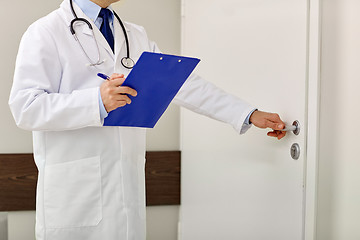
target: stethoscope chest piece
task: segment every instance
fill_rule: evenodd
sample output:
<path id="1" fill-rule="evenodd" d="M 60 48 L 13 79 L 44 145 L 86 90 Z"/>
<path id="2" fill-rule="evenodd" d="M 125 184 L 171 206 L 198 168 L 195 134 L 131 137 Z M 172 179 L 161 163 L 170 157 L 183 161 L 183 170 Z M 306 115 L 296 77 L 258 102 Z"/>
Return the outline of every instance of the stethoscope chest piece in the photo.
<path id="1" fill-rule="evenodd" d="M 132 69 L 134 67 L 135 63 L 131 58 L 127 57 L 123 57 L 121 60 L 122 65 L 126 68 L 128 69 Z"/>

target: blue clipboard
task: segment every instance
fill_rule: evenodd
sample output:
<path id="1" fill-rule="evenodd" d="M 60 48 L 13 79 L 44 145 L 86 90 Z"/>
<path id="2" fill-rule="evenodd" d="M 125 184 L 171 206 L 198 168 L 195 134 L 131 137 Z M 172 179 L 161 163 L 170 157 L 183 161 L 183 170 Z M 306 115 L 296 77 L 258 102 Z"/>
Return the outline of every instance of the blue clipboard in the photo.
<path id="1" fill-rule="evenodd" d="M 181 87 L 200 61 L 199 59 L 170 55 L 156 53 L 144 52 L 140 57 L 136 64 L 124 82 L 122 86 L 128 86 L 136 90 L 139 94 L 135 97 L 131 97 L 132 103 L 112 111 L 109 114 L 104 120 L 104 126 L 121 126 L 134 127 L 153 128 L 167 108 Z"/>

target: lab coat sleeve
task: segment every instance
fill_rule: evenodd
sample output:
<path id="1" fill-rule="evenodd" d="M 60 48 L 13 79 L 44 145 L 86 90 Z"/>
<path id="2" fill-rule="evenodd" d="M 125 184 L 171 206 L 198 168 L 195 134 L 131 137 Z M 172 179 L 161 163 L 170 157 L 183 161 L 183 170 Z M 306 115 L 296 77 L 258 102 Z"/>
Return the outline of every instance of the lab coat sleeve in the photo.
<path id="1" fill-rule="evenodd" d="M 244 101 L 234 96 L 223 91 L 211 83 L 206 81 L 196 74 L 192 74 L 187 80 L 174 99 L 174 103 L 184 107 L 195 112 L 226 123 L 230 124 L 235 130 L 241 134 L 243 134 L 252 126 L 244 122 L 254 108 Z"/>
<path id="2" fill-rule="evenodd" d="M 37 24 L 33 24 L 26 32 L 21 41 L 16 62 L 13 84 L 9 100 L 9 105 L 17 125 L 22 129 L 36 131 L 55 131 L 76 129 L 91 126 L 101 126 L 98 96 L 99 87 L 77 90 L 67 94 L 59 93 L 63 68 L 59 59 L 55 41 L 46 28 Z"/>
<path id="3" fill-rule="evenodd" d="M 241 134 L 243 134 L 253 125 L 249 124 L 246 124 L 245 121 L 248 116 L 255 108 L 246 102 L 237 97 L 227 93 L 213 84 L 205 80 L 199 76 L 193 73 L 189 77 L 184 84 L 174 99 L 173 102 L 190 110 L 203 115 L 210 117 L 210 118 L 230 124 L 235 130 Z M 160 52 L 160 51 L 156 44 L 152 42 L 153 52 Z"/>

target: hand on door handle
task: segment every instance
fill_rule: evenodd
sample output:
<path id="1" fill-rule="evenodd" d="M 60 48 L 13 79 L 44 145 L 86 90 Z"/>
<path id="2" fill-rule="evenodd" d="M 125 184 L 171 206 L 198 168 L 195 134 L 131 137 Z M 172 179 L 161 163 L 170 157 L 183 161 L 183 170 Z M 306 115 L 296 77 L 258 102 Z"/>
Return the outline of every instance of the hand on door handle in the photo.
<path id="1" fill-rule="evenodd" d="M 286 125 L 284 129 L 281 130 L 283 131 L 287 131 L 285 132 L 289 131 L 293 131 L 296 130 L 296 126 L 292 125 Z"/>
<path id="2" fill-rule="evenodd" d="M 285 124 L 281 119 L 278 114 L 274 113 L 263 112 L 257 110 L 253 112 L 253 113 L 250 117 L 250 122 L 254 125 L 259 128 L 270 128 L 274 130 L 266 134 L 271 137 L 275 137 L 279 140 L 285 136 L 286 132 L 281 130 L 285 129 Z"/>
<path id="3" fill-rule="evenodd" d="M 283 131 L 292 131 L 295 135 L 299 135 L 300 131 L 300 125 L 299 120 L 298 122 L 297 120 L 293 122 L 293 125 L 289 126 L 291 125 L 286 125 L 284 129 L 281 130 Z"/>

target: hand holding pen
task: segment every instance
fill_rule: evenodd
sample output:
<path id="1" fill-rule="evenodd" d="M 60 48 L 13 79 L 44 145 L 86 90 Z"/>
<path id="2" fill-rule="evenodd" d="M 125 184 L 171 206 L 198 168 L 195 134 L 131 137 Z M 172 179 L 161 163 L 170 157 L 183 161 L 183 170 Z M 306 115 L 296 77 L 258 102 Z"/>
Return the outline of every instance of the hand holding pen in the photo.
<path id="1" fill-rule="evenodd" d="M 110 80 L 110 77 L 105 74 L 101 73 L 98 73 L 97 76 L 105 80 Z"/>
<path id="2" fill-rule="evenodd" d="M 131 88 L 126 86 L 121 86 L 125 80 L 124 75 L 122 74 L 113 73 L 110 77 L 104 74 L 100 73 L 97 75 L 105 80 L 100 87 L 100 92 L 103 103 L 106 110 L 108 112 L 124 106 L 131 103 L 131 100 L 128 95 L 133 96 L 133 97 L 137 96 L 137 91 Z"/>

